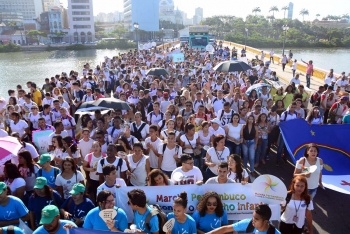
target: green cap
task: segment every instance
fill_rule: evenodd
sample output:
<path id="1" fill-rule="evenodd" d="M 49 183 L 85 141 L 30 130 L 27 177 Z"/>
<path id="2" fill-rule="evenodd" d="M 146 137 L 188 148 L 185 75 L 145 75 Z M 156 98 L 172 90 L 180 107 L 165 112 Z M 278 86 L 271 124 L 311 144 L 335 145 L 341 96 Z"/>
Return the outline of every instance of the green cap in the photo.
<path id="1" fill-rule="evenodd" d="M 54 205 L 48 205 L 43 208 L 41 215 L 40 225 L 51 224 L 54 218 L 59 215 L 59 211 L 57 207 Z"/>
<path id="2" fill-rule="evenodd" d="M 80 193 L 84 193 L 85 191 L 85 186 L 83 184 L 79 183 L 76 184 L 75 183 L 72 189 L 69 193 L 73 195 L 76 195 Z"/>
<path id="3" fill-rule="evenodd" d="M 40 157 L 40 160 L 38 162 L 39 164 L 43 164 L 47 162 L 50 162 L 51 161 L 51 157 L 50 154 L 46 153 L 44 155 L 43 153 Z"/>
<path id="4" fill-rule="evenodd" d="M 6 191 L 7 186 L 4 182 L 0 182 L 0 194 L 2 194 L 5 189 Z"/>
<path id="5" fill-rule="evenodd" d="M 34 187 L 34 188 L 41 189 L 46 185 L 47 185 L 47 179 L 44 177 L 37 177 L 36 180 Z"/>

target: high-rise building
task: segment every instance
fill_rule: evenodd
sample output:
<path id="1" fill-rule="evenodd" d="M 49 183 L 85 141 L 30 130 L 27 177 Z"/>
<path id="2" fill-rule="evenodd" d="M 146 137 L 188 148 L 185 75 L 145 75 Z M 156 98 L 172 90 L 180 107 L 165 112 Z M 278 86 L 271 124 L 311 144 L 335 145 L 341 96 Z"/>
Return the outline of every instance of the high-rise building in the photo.
<path id="1" fill-rule="evenodd" d="M 68 18 L 70 30 L 69 29 L 69 34 L 72 38 L 71 41 L 76 42 L 83 43 L 87 41 L 94 41 L 95 35 L 94 21 L 93 10 L 93 5 L 92 0 L 68 0 Z"/>
<path id="2" fill-rule="evenodd" d="M 22 13 L 23 17 L 23 20 L 30 20 L 37 19 L 43 11 L 43 5 L 42 0 L 0 0 L 0 5 L 1 9 L 6 10 L 8 10 L 12 12 L 17 12 Z"/>
<path id="3" fill-rule="evenodd" d="M 124 0 L 124 28 L 130 31 L 134 31 L 134 26 L 133 28 L 134 23 L 138 23 L 139 29 L 150 32 L 153 31 L 159 31 L 159 0 L 146 0 L 148 1 L 140 0 Z"/>
<path id="4" fill-rule="evenodd" d="M 203 8 L 199 7 L 195 9 L 195 14 L 196 16 L 200 16 L 201 19 L 203 19 Z"/>
<path id="5" fill-rule="evenodd" d="M 293 10 L 294 4 L 291 2 L 290 1 L 288 8 L 289 6 L 288 11 L 288 19 L 292 19 L 293 17 Z"/>
<path id="6" fill-rule="evenodd" d="M 54 7 L 55 6 L 59 7 L 60 5 L 60 0 L 42 0 L 43 8 L 44 11 L 49 11 L 50 9 L 50 7 Z"/>
<path id="7" fill-rule="evenodd" d="M 17 26 L 21 28 L 23 27 L 23 14 L 19 12 L 12 12 L 8 10 L 6 10 L 0 9 L 0 23 L 5 23 L 3 24 L 8 25 L 11 23 L 15 23 L 16 25 Z"/>

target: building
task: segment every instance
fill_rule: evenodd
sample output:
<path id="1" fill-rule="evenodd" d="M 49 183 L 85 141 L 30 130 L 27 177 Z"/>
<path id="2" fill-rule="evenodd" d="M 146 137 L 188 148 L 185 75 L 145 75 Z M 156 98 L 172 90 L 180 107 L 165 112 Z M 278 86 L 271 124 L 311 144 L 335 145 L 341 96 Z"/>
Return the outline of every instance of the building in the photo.
<path id="1" fill-rule="evenodd" d="M 14 11 L 0 9 L 0 23 L 3 23 L 7 25 L 11 23 L 15 23 L 16 26 L 20 28 L 23 28 L 23 14 L 20 12 L 12 12 Z M 10 25 L 13 26 L 15 25 Z"/>
<path id="2" fill-rule="evenodd" d="M 293 9 L 294 5 L 291 1 L 288 6 L 288 19 L 292 19 L 293 17 Z"/>
<path id="3" fill-rule="evenodd" d="M 60 1 L 58 0 L 42 0 L 43 8 L 44 11 L 49 11 L 51 7 L 58 6 L 60 6 Z"/>
<path id="4" fill-rule="evenodd" d="M 11 12 L 17 12 L 22 13 L 24 21 L 25 20 L 30 20 L 37 19 L 43 11 L 43 5 L 42 0 L 0 0 L 0 6 L 2 10 L 7 10 Z"/>
<path id="5" fill-rule="evenodd" d="M 199 7 L 195 9 L 195 14 L 196 16 L 200 16 L 202 20 L 203 18 L 203 8 Z"/>
<path id="6" fill-rule="evenodd" d="M 124 0 L 124 28 L 130 31 L 134 31 L 134 23 L 138 23 L 139 27 L 139 30 L 143 30 L 149 32 L 159 31 L 159 0 L 146 0 L 148 1 L 140 0 Z"/>
<path id="7" fill-rule="evenodd" d="M 114 14 L 114 22 L 119 22 L 124 20 L 124 12 L 115 11 Z"/>
<path id="8" fill-rule="evenodd" d="M 84 43 L 87 41 L 94 41 L 95 39 L 94 17 L 93 14 L 93 5 L 92 0 L 68 0 L 68 11 L 69 31 L 70 41 L 77 43 Z"/>

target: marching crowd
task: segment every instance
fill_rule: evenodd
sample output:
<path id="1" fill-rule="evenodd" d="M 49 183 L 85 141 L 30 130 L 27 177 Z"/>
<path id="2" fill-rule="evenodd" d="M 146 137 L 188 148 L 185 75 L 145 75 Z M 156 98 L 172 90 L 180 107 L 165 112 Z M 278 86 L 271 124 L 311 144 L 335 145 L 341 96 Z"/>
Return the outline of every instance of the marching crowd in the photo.
<path id="1" fill-rule="evenodd" d="M 81 73 L 73 70 L 46 79 L 41 89 L 34 82 L 28 81 L 25 88 L 17 84 L 17 90 L 8 90 L 9 98 L 0 98 L 1 122 L 0 137 L 14 136 L 22 146 L 21 151 L 2 166 L 2 181 L 0 185 L 0 225 L 4 231 L 14 229 L 15 233 L 23 233 L 17 226 L 23 222 L 36 233 L 65 233 L 65 229 L 75 227 L 116 232 L 124 232 L 129 226 L 125 212 L 115 202 L 116 190 L 122 186 L 135 186 L 128 194 L 128 203 L 134 212 L 133 222 L 136 226 L 136 232 L 151 233 L 161 233 L 165 221 L 175 217 L 175 223 L 171 233 L 225 233 L 235 231 L 266 233 L 313 233 L 312 222 L 313 199 L 318 187 L 322 187 L 322 160 L 318 156 L 319 150 L 317 145 L 311 144 L 306 148 L 304 157 L 297 162 L 294 174 L 283 209 L 278 230 L 270 223 L 271 211 L 268 205 L 260 205 L 254 210 L 253 218 L 229 224 L 219 196 L 214 190 L 203 195 L 192 215 L 186 214 L 187 196 L 185 191 L 174 201 L 173 212 L 166 215 L 156 208 L 146 204 L 147 196 L 138 186 L 162 186 L 240 183 L 244 185 L 257 176 L 256 168 L 275 162 L 275 166 L 283 166 L 289 156 L 279 129 L 279 122 L 302 118 L 310 124 L 338 124 L 350 122 L 349 105 L 348 85 L 343 82 L 345 74 L 337 79 L 331 72 L 325 85 L 312 95 L 306 93 L 297 73 L 286 88 L 275 89 L 267 84 L 269 80 L 278 81 L 276 73 L 269 68 L 269 63 L 259 59 L 250 61 L 251 70 L 240 72 L 222 72 L 212 70 L 219 62 L 229 60 L 238 52 L 218 45 L 214 54 L 204 53 L 185 47 L 181 49 L 186 61 L 178 63 L 171 61 L 171 47 L 162 53 L 154 49 L 146 51 L 130 51 L 105 60 L 95 67 L 86 62 Z M 91 102 L 106 97 L 116 98 L 128 103 L 131 109 L 99 109 L 80 115 L 75 111 Z M 49 147 L 40 156 L 38 146 L 34 144 L 33 131 L 53 131 L 48 137 Z M 105 209 L 117 209 L 117 215 L 111 220 L 103 221 L 98 212 Z M 146 75 L 150 68 L 162 68 L 167 71 L 167 75 Z M 317 165 L 317 172 L 311 173 L 303 169 L 312 165 Z M 274 147 L 277 152 L 276 160 L 271 158 L 270 151 Z M 253 84 L 262 84 L 256 89 L 249 89 Z M 312 108 L 308 109 L 310 101 Z"/>

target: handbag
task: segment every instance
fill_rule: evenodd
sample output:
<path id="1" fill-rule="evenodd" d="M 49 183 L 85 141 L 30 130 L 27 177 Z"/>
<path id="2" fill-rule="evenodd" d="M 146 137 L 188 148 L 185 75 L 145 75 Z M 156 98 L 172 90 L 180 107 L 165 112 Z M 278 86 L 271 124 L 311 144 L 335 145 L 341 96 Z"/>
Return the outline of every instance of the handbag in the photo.
<path id="1" fill-rule="evenodd" d="M 192 147 L 192 145 L 186 135 L 185 136 L 193 151 L 194 157 L 196 158 L 200 158 L 202 153 L 201 151 L 202 150 L 197 147 Z"/>

